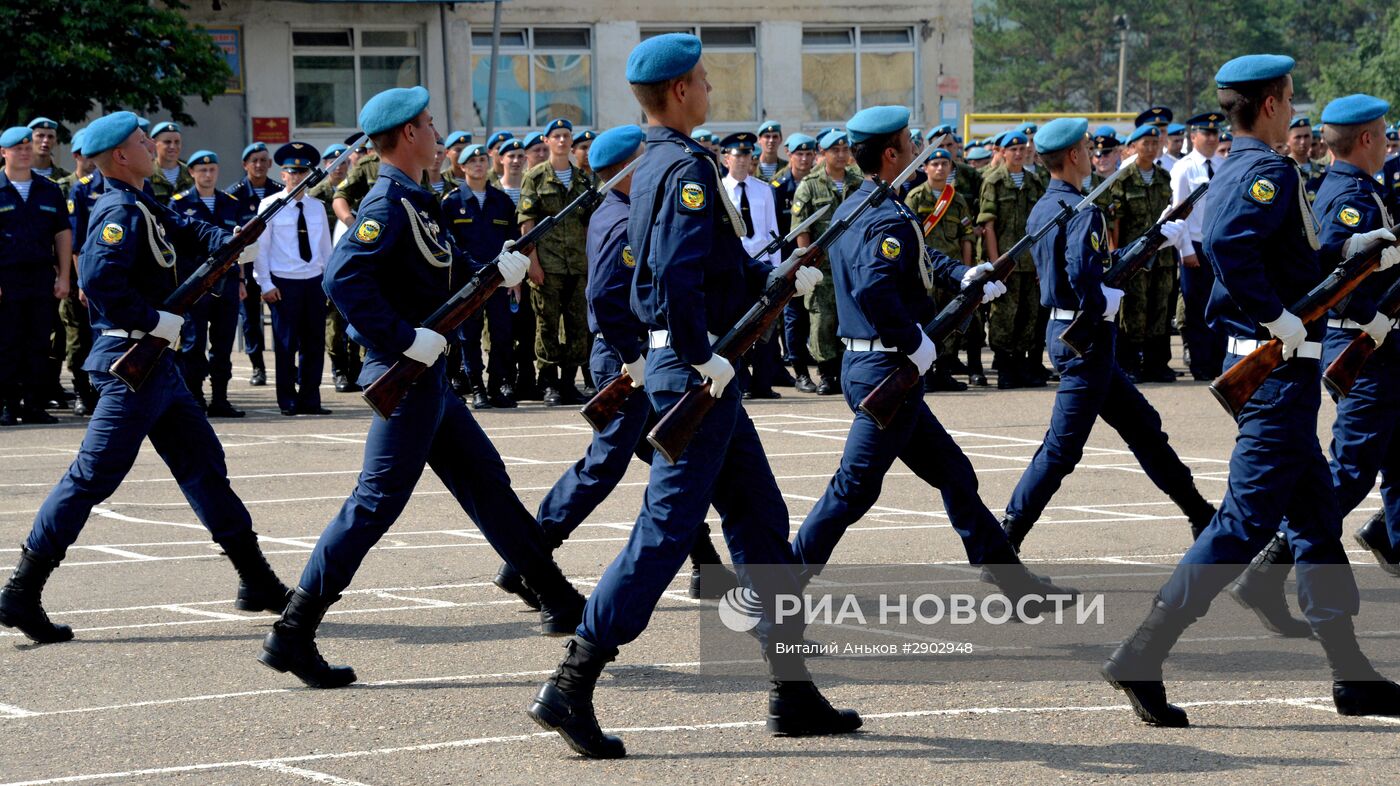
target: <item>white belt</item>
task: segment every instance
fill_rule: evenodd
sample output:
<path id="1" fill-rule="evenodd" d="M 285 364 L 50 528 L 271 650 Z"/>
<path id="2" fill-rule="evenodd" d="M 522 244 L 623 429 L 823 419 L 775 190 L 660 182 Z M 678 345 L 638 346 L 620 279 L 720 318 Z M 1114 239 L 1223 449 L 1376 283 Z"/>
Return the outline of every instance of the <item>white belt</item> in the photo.
<path id="1" fill-rule="evenodd" d="M 1350 319 L 1327 319 L 1327 326 L 1333 328 L 1351 330 L 1364 330 L 1365 326 Z"/>
<path id="2" fill-rule="evenodd" d="M 1248 355 L 1268 342 L 1267 340 L 1249 339 L 1230 337 L 1227 343 L 1227 351 L 1232 354 L 1242 356 Z M 1320 342 L 1310 341 L 1305 341 L 1301 347 L 1296 351 L 1295 357 L 1310 359 L 1320 359 L 1322 354 L 1322 346 Z"/>
<path id="3" fill-rule="evenodd" d="M 101 331 L 101 335 L 106 336 L 113 336 L 123 338 L 129 338 L 134 340 L 138 340 L 144 337 L 146 333 L 138 330 L 130 331 L 119 329 L 105 329 Z"/>
<path id="4" fill-rule="evenodd" d="M 898 352 L 898 349 L 884 345 L 880 339 L 869 340 L 868 339 L 843 338 L 841 340 L 848 350 L 855 352 Z"/>
<path id="5" fill-rule="evenodd" d="M 670 338 L 668 330 L 653 330 L 649 332 L 649 339 L 648 346 L 652 349 L 656 349 L 670 346 Z M 708 340 L 713 347 L 718 338 L 715 334 L 707 333 Z"/>
<path id="6" fill-rule="evenodd" d="M 1082 312 L 1074 310 L 1055 308 L 1050 309 L 1050 318 L 1055 320 L 1064 321 L 1074 321 Z"/>

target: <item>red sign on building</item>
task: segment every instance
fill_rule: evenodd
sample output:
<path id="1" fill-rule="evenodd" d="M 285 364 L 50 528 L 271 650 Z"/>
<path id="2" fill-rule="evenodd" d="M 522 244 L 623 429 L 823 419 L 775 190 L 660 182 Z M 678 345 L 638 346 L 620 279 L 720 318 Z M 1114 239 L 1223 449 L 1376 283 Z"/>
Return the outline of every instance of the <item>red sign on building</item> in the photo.
<path id="1" fill-rule="evenodd" d="M 253 141 L 271 144 L 282 144 L 290 141 L 289 130 L 289 117 L 252 117 L 252 135 Z"/>

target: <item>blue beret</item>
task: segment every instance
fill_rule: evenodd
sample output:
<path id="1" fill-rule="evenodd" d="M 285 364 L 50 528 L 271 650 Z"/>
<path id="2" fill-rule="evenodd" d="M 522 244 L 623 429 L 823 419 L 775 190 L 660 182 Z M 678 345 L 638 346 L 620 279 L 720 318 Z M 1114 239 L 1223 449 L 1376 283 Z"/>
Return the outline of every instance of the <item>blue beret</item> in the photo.
<path id="1" fill-rule="evenodd" d="M 503 142 L 514 138 L 513 133 L 507 130 L 501 130 L 494 133 L 488 138 L 487 143 L 488 148 L 494 147 Z"/>
<path id="2" fill-rule="evenodd" d="M 1400 129 L 1391 128 L 1386 131 L 1386 138 L 1390 140 L 1400 140 Z"/>
<path id="3" fill-rule="evenodd" d="M 13 147 L 32 140 L 32 130 L 25 126 L 17 126 L 6 129 L 0 136 L 0 147 L 6 148 Z"/>
<path id="4" fill-rule="evenodd" d="M 911 114 L 908 107 L 890 105 L 870 107 L 862 110 L 854 115 L 847 124 L 847 132 L 851 142 L 860 142 L 872 137 L 895 132 L 908 126 Z"/>
<path id="5" fill-rule="evenodd" d="M 86 136 L 86 129 L 79 129 L 73 136 L 70 143 L 73 153 L 83 156 L 83 151 L 82 147 Z"/>
<path id="6" fill-rule="evenodd" d="M 504 154 L 513 151 L 524 151 L 524 146 L 521 140 L 513 137 L 503 140 L 497 150 L 497 154 Z"/>
<path id="7" fill-rule="evenodd" d="M 32 129 L 40 128 L 57 130 L 59 124 L 55 121 L 46 117 L 39 117 L 32 120 L 27 124 L 27 128 Z"/>
<path id="8" fill-rule="evenodd" d="M 1224 89 L 1243 84 L 1280 78 L 1290 73 L 1295 65 L 1295 59 L 1285 55 L 1257 54 L 1238 57 L 1227 62 L 1220 68 L 1215 77 L 1217 88 Z"/>
<path id="9" fill-rule="evenodd" d="M 1310 117 L 1302 115 L 1294 117 L 1290 122 L 1289 129 L 1297 128 L 1311 127 Z"/>
<path id="10" fill-rule="evenodd" d="M 837 127 L 826 127 L 817 132 L 815 138 L 819 141 L 832 131 L 837 130 Z"/>
<path id="11" fill-rule="evenodd" d="M 634 84 L 650 84 L 663 82 L 683 76 L 697 64 L 701 56 L 702 46 L 700 39 L 694 35 L 683 33 L 668 33 L 650 38 L 640 43 L 629 55 L 626 67 L 627 82 Z"/>
<path id="12" fill-rule="evenodd" d="M 1233 140 L 1233 134 L 1228 131 L 1223 131 L 1220 135 L 1220 142 L 1228 142 Z"/>
<path id="13" fill-rule="evenodd" d="M 151 125 L 150 121 L 146 117 L 137 116 L 137 124 L 140 129 L 149 132 Z"/>
<path id="14" fill-rule="evenodd" d="M 969 150 L 966 155 L 967 159 L 972 161 L 988 159 L 992 157 L 991 151 L 982 146 L 978 146 Z"/>
<path id="15" fill-rule="evenodd" d="M 1088 134 L 1088 120 L 1083 118 L 1057 118 L 1045 124 L 1035 136 L 1035 149 L 1040 154 L 1051 153 L 1069 148 L 1086 138 Z"/>
<path id="16" fill-rule="evenodd" d="M 708 140 L 712 134 L 708 129 L 701 128 L 693 130 L 691 137 L 698 141 L 708 141 Z"/>
<path id="17" fill-rule="evenodd" d="M 460 130 L 449 132 L 449 134 L 444 141 L 444 145 L 449 148 L 461 142 L 472 143 L 473 136 L 471 132 Z"/>
<path id="18" fill-rule="evenodd" d="M 182 128 L 179 124 L 172 121 L 166 121 L 155 125 L 150 132 L 152 139 L 162 133 L 169 132 L 182 133 Z"/>
<path id="19" fill-rule="evenodd" d="M 958 133 L 953 133 L 952 136 L 955 142 L 959 144 L 963 144 L 963 138 Z"/>
<path id="20" fill-rule="evenodd" d="M 756 134 L 761 136 L 763 133 L 773 132 L 781 134 L 782 130 L 781 124 L 775 120 L 768 120 L 759 126 L 756 132 Z"/>
<path id="21" fill-rule="evenodd" d="M 599 135 L 595 130 L 583 130 L 574 134 L 572 141 L 571 146 L 576 146 L 582 143 L 592 141 Z"/>
<path id="22" fill-rule="evenodd" d="M 1017 145 L 1024 145 L 1029 143 L 1028 137 L 1022 132 L 1013 130 L 1003 133 L 1000 138 L 998 144 L 1003 147 Z"/>
<path id="23" fill-rule="evenodd" d="M 793 133 L 786 138 L 785 145 L 789 153 L 793 153 L 804 150 L 816 150 L 817 144 L 817 140 L 813 137 L 800 133 Z"/>
<path id="24" fill-rule="evenodd" d="M 1384 116 L 1390 109 L 1389 103 L 1379 98 L 1364 94 L 1354 94 L 1331 101 L 1322 112 L 1321 119 L 1323 124 L 1352 125 L 1368 123 Z"/>
<path id="25" fill-rule="evenodd" d="M 928 130 L 926 137 L 929 141 L 931 141 L 939 136 L 946 134 L 952 134 L 955 132 L 951 124 L 943 124 Z"/>
<path id="26" fill-rule="evenodd" d="M 917 141 L 924 141 L 923 133 L 921 128 L 910 126 L 909 131 L 912 140 Z"/>
<path id="27" fill-rule="evenodd" d="M 928 157 L 925 162 L 941 159 L 952 160 L 952 155 L 947 149 L 939 148 L 933 151 Z"/>
<path id="28" fill-rule="evenodd" d="M 836 144 L 841 143 L 848 143 L 847 133 L 838 129 L 833 129 L 827 133 L 820 139 L 818 144 L 820 149 L 824 151 Z"/>
<path id="29" fill-rule="evenodd" d="M 1038 128 L 1035 123 L 1027 121 L 1016 127 L 1016 129 L 1014 130 L 1027 134 L 1028 136 L 1037 134 Z"/>
<path id="30" fill-rule="evenodd" d="M 1191 128 L 1208 129 L 1218 129 L 1225 119 L 1222 113 L 1216 112 L 1206 112 L 1191 117 L 1186 121 L 1186 125 Z"/>
<path id="31" fill-rule="evenodd" d="M 1148 136 L 1156 137 L 1160 135 L 1160 130 L 1155 125 L 1139 125 L 1128 137 L 1127 142 L 1130 144 L 1141 138 Z"/>
<path id="32" fill-rule="evenodd" d="M 720 143 L 721 149 L 726 152 L 746 150 L 752 152 L 756 143 L 757 137 L 754 133 L 740 131 L 726 136 Z"/>
<path id="33" fill-rule="evenodd" d="M 219 158 L 215 152 L 207 150 L 197 150 L 188 158 L 187 165 L 191 167 L 200 165 L 215 164 L 219 164 Z"/>
<path id="34" fill-rule="evenodd" d="M 488 153 L 487 149 L 483 145 L 477 144 L 470 144 L 461 151 L 457 158 L 457 164 L 465 164 L 471 159 L 478 156 L 486 157 Z"/>
<path id="35" fill-rule="evenodd" d="M 1174 123 L 1167 126 L 1166 132 L 1169 136 L 1174 135 L 1183 134 L 1186 130 L 1186 126 L 1178 123 Z"/>
<path id="36" fill-rule="evenodd" d="M 280 146 L 273 155 L 274 162 L 284 169 L 308 169 L 315 168 L 320 159 L 320 153 L 315 147 L 307 143 L 297 141 L 293 141 Z"/>
<path id="37" fill-rule="evenodd" d="M 1095 134 L 1093 138 L 1093 145 L 1096 152 L 1106 153 L 1119 147 L 1121 143 L 1115 132 L 1110 128 L 1107 134 Z"/>
<path id="38" fill-rule="evenodd" d="M 1094 129 L 1093 136 L 1096 137 L 1116 136 L 1116 131 L 1111 125 L 1104 124 Z"/>
<path id="39" fill-rule="evenodd" d="M 967 144 L 965 149 L 968 151 L 975 149 L 979 149 L 984 146 L 984 142 L 978 140 L 974 140 Z"/>
<path id="40" fill-rule="evenodd" d="M 1173 118 L 1173 113 L 1168 107 L 1162 106 L 1153 106 L 1138 115 L 1135 120 L 1135 126 L 1141 126 L 1147 124 L 1158 124 L 1165 125 L 1170 123 Z"/>
<path id="41" fill-rule="evenodd" d="M 588 160 L 591 168 L 595 171 L 624 162 L 634 155 L 645 139 L 645 132 L 638 126 L 629 124 L 609 129 L 596 137 L 588 152 Z"/>
<path id="42" fill-rule="evenodd" d="M 267 147 L 265 143 L 261 142 L 253 142 L 244 148 L 241 155 L 241 160 L 245 161 L 254 153 L 267 151 Z"/>
<path id="43" fill-rule="evenodd" d="M 539 132 L 531 132 L 524 137 L 521 145 L 521 149 L 528 150 L 539 144 L 543 144 L 545 137 L 543 133 Z"/>
<path id="44" fill-rule="evenodd" d="M 347 145 L 340 143 L 334 143 L 322 151 L 322 160 L 334 159 L 343 153 L 348 149 Z"/>
<path id="45" fill-rule="evenodd" d="M 549 121 L 541 133 L 546 136 L 558 129 L 564 129 L 572 132 L 573 127 L 572 122 L 565 118 L 556 118 Z"/>
<path id="46" fill-rule="evenodd" d="M 358 120 L 359 126 L 366 134 L 371 136 L 385 132 L 403 125 L 413 120 L 426 108 L 429 102 L 429 93 L 422 85 L 409 88 L 392 88 L 379 93 L 369 99 L 359 113 Z"/>
<path id="47" fill-rule="evenodd" d="M 344 140 L 344 145 L 348 146 L 355 143 L 361 136 L 360 132 L 353 133 Z M 369 147 L 373 144 L 367 139 L 362 143 L 361 147 Z"/>
<path id="48" fill-rule="evenodd" d="M 139 128 L 139 118 L 135 114 L 128 111 L 121 111 L 101 117 L 89 124 L 84 142 L 84 154 L 90 157 L 95 156 L 119 146 Z"/>

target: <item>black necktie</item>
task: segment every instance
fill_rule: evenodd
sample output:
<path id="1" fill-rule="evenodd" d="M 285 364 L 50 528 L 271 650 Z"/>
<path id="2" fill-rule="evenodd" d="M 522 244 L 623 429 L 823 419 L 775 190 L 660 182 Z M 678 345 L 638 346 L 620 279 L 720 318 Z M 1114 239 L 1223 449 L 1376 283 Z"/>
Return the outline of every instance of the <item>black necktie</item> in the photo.
<path id="1" fill-rule="evenodd" d="M 299 251 L 302 260 L 309 263 L 313 259 L 312 249 L 309 236 L 309 231 L 304 209 L 304 203 L 299 199 L 297 205 L 298 213 L 297 228 Z"/>
<path id="2" fill-rule="evenodd" d="M 1208 180 L 1212 179 L 1214 174 L 1213 171 L 1213 167 L 1210 160 L 1206 158 L 1205 162 L 1205 166 L 1207 170 L 1208 176 Z"/>
<path id="3" fill-rule="evenodd" d="M 753 238 L 754 232 L 751 209 L 745 186 L 745 182 L 741 181 L 737 184 L 739 189 L 740 195 L 739 206 L 741 217 L 745 224 L 745 238 Z"/>

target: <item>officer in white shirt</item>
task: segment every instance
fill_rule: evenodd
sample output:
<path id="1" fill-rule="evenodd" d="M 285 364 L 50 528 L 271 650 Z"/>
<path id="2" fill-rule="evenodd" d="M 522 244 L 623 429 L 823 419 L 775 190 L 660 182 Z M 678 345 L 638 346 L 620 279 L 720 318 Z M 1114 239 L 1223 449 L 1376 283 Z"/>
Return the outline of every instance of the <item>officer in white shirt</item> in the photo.
<path id="1" fill-rule="evenodd" d="M 1185 220 L 1191 248 L 1180 247 L 1182 262 L 1179 282 L 1186 320 L 1182 326 L 1183 341 L 1190 352 L 1190 369 L 1194 380 L 1212 380 L 1220 373 L 1225 351 L 1226 336 L 1211 328 L 1205 316 L 1205 308 L 1215 281 L 1214 272 L 1202 253 L 1202 233 L 1207 200 L 1202 200 Z M 1180 204 L 1200 185 L 1209 181 L 1222 162 L 1216 154 L 1220 143 L 1220 128 L 1225 116 L 1219 112 L 1206 112 L 1189 118 L 1187 122 L 1192 148 L 1171 170 L 1172 206 Z"/>
<path id="2" fill-rule="evenodd" d="M 755 164 L 754 150 L 758 138 L 751 132 L 736 132 L 720 141 L 727 173 L 721 182 L 744 224 L 742 244 L 746 251 L 760 261 L 776 266 L 781 263 L 781 248 L 760 258 L 758 253 L 779 234 L 775 195 L 767 182 L 753 175 Z M 744 399 L 780 399 L 780 394 L 772 389 L 773 379 L 781 368 L 778 342 L 775 334 L 755 345 L 744 357 L 751 369 L 751 381 Z"/>
<path id="3" fill-rule="evenodd" d="M 321 406 L 320 387 L 325 351 L 324 327 L 326 315 L 326 297 L 322 287 L 322 274 L 331 252 L 331 238 L 324 205 L 303 192 L 298 199 L 275 214 L 261 238 L 253 273 L 271 312 L 275 355 L 275 381 L 279 409 L 284 416 L 331 414 Z M 279 165 L 284 186 L 289 192 L 308 176 L 321 157 L 312 145 L 293 141 L 279 148 L 272 158 Z M 278 194 L 266 197 L 258 210 L 284 195 Z"/>

